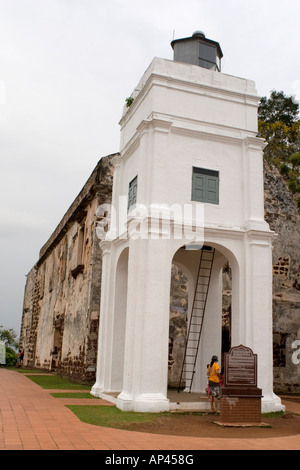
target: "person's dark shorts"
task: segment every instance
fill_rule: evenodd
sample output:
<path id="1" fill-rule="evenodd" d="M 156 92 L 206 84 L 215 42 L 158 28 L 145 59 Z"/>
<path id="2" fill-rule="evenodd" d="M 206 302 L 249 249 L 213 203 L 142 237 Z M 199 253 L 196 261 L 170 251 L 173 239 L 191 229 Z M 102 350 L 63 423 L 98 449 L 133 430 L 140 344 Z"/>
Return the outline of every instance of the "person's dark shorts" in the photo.
<path id="1" fill-rule="evenodd" d="M 211 396 L 216 397 L 214 398 L 219 398 L 219 383 L 213 382 L 214 381 L 209 381 L 209 387 Z"/>

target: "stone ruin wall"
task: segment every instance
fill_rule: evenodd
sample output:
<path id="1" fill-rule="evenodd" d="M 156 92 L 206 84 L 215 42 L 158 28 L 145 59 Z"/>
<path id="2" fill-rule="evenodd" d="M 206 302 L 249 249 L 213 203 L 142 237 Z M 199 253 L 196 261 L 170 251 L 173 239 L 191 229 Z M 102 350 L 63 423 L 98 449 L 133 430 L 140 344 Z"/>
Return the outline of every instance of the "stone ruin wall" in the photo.
<path id="1" fill-rule="evenodd" d="M 23 310 L 22 322 L 21 326 L 20 345 L 24 350 L 24 359 L 23 361 L 24 365 L 34 365 L 35 351 L 35 346 L 37 335 L 37 330 L 39 315 L 39 286 L 36 279 L 37 269 L 33 267 L 27 276 L 25 291 L 24 295 Z"/>
<path id="2" fill-rule="evenodd" d="M 179 383 L 181 372 L 181 368 L 183 360 L 185 344 L 185 340 L 187 333 L 187 319 L 188 297 L 188 282 L 186 277 L 182 271 L 175 265 L 172 265 L 170 304 L 169 344 L 168 371 L 168 384 L 170 388 L 177 388 Z"/>
<path id="3" fill-rule="evenodd" d="M 88 182 L 69 210 L 40 253 L 40 259 L 27 276 L 24 300 L 20 342 L 24 350 L 24 365 L 58 373 L 82 381 L 93 382 L 95 379 L 97 352 L 100 298 L 101 292 L 101 252 L 95 232 L 96 211 L 99 204 L 110 203 L 113 170 L 110 157 L 105 157 L 97 166 Z"/>
<path id="4" fill-rule="evenodd" d="M 96 359 L 94 342 L 93 337 L 98 336 L 95 326 L 95 321 L 98 325 L 99 310 L 90 311 L 89 305 L 90 299 L 90 287 L 92 272 L 92 250 L 97 250 L 97 244 L 94 248 L 94 233 L 95 213 L 97 201 L 95 199 L 87 208 L 84 222 L 73 222 L 65 235 L 41 264 L 37 265 L 28 276 L 27 283 L 22 330 L 25 353 L 24 362 L 29 365 L 47 370 L 56 370 L 65 375 L 81 378 L 86 376 L 87 362 L 86 348 L 88 343 L 89 349 L 88 355 L 93 371 Z M 82 248 L 82 255 L 78 254 Z"/>
<path id="5" fill-rule="evenodd" d="M 274 368 L 274 389 L 276 393 L 300 393 L 300 365 L 294 363 L 292 358 L 295 350 L 292 346 L 295 340 L 300 340 L 300 215 L 293 198 L 284 181 L 276 168 L 272 168 L 265 163 L 265 217 L 270 226 L 278 235 L 273 244 L 273 346 Z"/>

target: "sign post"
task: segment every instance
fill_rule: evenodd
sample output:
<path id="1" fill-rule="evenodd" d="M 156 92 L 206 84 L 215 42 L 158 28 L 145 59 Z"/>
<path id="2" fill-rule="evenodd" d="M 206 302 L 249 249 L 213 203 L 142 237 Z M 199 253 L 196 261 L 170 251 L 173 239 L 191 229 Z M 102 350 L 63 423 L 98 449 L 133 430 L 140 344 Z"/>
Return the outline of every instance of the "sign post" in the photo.
<path id="1" fill-rule="evenodd" d="M 221 423 L 226 424 L 231 424 L 252 425 L 261 423 L 261 406 L 262 390 L 257 387 L 257 355 L 253 353 L 251 349 L 241 345 L 230 349 L 229 353 L 225 354 L 225 373 L 224 386 L 221 390 L 220 415 Z"/>

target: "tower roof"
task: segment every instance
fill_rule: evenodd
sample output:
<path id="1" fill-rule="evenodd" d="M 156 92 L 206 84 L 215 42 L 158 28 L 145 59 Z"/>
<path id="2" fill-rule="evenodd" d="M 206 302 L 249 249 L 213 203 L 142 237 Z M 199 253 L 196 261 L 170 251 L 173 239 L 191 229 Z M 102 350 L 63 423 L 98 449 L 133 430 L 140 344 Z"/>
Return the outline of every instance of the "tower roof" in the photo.
<path id="1" fill-rule="evenodd" d="M 196 30 L 191 37 L 182 38 L 173 40 L 171 43 L 173 50 L 175 45 L 180 42 L 184 42 L 191 41 L 200 40 L 201 43 L 209 45 L 213 45 L 217 48 L 218 54 L 218 55 L 221 59 L 223 57 L 223 53 L 219 43 L 210 39 L 207 39 L 204 32 L 199 30 Z"/>
<path id="2" fill-rule="evenodd" d="M 174 61 L 178 62 L 182 62 L 214 70 L 221 71 L 221 61 L 223 54 L 219 43 L 210 39 L 207 39 L 203 31 L 197 30 L 189 37 L 174 40 L 170 43 L 174 51 Z"/>

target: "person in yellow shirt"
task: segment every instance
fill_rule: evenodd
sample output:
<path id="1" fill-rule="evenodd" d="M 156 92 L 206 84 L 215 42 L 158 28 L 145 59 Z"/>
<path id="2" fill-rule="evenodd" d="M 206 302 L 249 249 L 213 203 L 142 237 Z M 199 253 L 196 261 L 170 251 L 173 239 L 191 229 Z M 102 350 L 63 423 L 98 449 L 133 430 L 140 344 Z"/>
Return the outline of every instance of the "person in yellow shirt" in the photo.
<path id="1" fill-rule="evenodd" d="M 207 370 L 207 374 L 209 382 L 209 391 L 211 399 L 211 411 L 214 412 L 218 412 L 219 387 L 220 375 L 220 369 L 218 363 L 218 358 L 217 356 L 213 356 Z"/>

